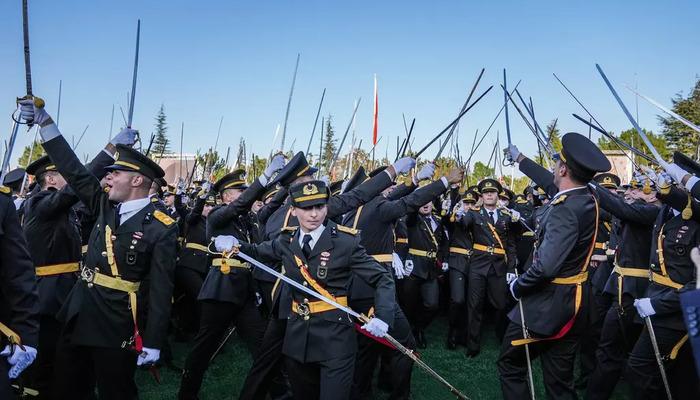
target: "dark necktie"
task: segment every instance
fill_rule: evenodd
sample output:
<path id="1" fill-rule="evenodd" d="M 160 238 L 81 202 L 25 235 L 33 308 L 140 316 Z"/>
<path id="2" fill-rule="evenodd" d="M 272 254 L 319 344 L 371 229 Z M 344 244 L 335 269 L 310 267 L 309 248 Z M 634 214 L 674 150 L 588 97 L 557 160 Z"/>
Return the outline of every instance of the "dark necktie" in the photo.
<path id="1" fill-rule="evenodd" d="M 312 238 L 313 237 L 309 234 L 305 234 L 303 238 L 303 242 L 302 251 L 305 257 L 308 261 L 309 255 L 310 257 L 311 249 L 309 243 L 311 242 Z"/>
<path id="2" fill-rule="evenodd" d="M 490 218 L 490 222 L 493 223 L 494 221 L 494 217 L 493 219 L 494 213 L 493 211 L 488 211 L 489 216 Z"/>
<path id="3" fill-rule="evenodd" d="M 115 228 L 118 228 L 120 224 L 120 212 L 121 204 L 119 204 L 115 209 Z"/>

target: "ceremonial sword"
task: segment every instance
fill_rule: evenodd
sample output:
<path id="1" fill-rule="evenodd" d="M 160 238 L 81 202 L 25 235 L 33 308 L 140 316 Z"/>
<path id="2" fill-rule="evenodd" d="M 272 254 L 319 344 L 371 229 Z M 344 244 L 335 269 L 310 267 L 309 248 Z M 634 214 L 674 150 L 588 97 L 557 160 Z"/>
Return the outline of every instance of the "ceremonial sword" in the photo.
<path id="1" fill-rule="evenodd" d="M 502 85 L 504 92 L 505 115 L 506 129 L 508 148 L 512 145 L 510 128 L 509 121 L 509 111 L 508 102 L 509 96 L 507 88 L 506 70 L 504 67 L 503 72 L 503 85 Z M 512 159 L 511 164 L 515 161 Z"/>
<path id="2" fill-rule="evenodd" d="M 680 122 L 696 132 L 700 133 L 700 127 L 699 127 L 680 115 L 668 109 L 660 104 L 654 100 L 644 95 L 639 93 L 635 90 L 626 85 L 628 90 L 632 91 L 632 92 L 641 97 L 648 102 L 657 108 L 675 118 Z"/>
<path id="3" fill-rule="evenodd" d="M 342 149 L 348 133 L 353 123 L 358 108 L 361 101 L 361 97 L 356 101 L 353 112 L 345 132 L 343 136 L 340 144 L 329 165 L 329 169 L 327 172 L 331 176 L 334 165 L 336 162 L 340 152 Z"/>
<path id="4" fill-rule="evenodd" d="M 231 255 L 238 257 L 246 261 L 281 280 L 297 289 L 318 299 L 356 318 L 365 324 L 371 320 L 363 314 L 358 313 L 346 306 L 341 305 L 334 300 L 326 297 L 319 293 L 301 284 L 269 267 L 239 250 L 233 254 L 222 254 L 227 257 Z M 389 334 L 386 334 L 383 338 L 393 346 L 400 352 L 408 357 L 431 376 L 443 385 L 448 388 L 451 393 L 461 400 L 470 400 L 467 396 L 463 394 L 418 357 L 413 351 L 405 347 Z"/>
<path id="5" fill-rule="evenodd" d="M 653 348 L 656 360 L 658 364 L 668 400 L 672 400 L 672 396 L 668 380 L 664 366 L 662 358 L 656 338 L 654 329 L 651 321 L 650 316 L 644 318 L 649 334 L 650 338 Z"/>
<path id="6" fill-rule="evenodd" d="M 317 112 L 314 124 L 307 148 L 306 155 L 309 156 L 310 154 L 310 150 L 313 138 L 315 134 L 315 131 L 322 106 L 324 100 L 326 89 L 327 88 L 324 88 L 322 94 L 322 95 Z"/>
<path id="7" fill-rule="evenodd" d="M 135 95 L 137 79 L 138 67 L 139 52 L 140 44 L 140 18 L 137 21 L 137 27 L 136 42 L 134 62 L 134 67 L 132 79 L 132 87 L 130 95 L 129 109 L 128 114 L 127 127 L 131 129 L 132 125 L 134 108 Z"/>
<path id="8" fill-rule="evenodd" d="M 648 137 L 639 126 L 636 120 L 634 119 L 629 111 L 622 101 L 600 66 L 596 63 L 596 67 L 598 71 L 620 106 L 633 126 L 640 136 L 644 143 L 648 148 L 660 166 L 661 165 L 667 164 L 663 159 Z"/>

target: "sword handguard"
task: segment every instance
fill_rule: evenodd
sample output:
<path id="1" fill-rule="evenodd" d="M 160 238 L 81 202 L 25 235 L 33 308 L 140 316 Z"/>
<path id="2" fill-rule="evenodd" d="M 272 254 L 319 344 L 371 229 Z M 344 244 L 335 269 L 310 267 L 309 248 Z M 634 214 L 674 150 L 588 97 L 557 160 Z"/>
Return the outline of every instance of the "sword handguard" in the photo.
<path id="1" fill-rule="evenodd" d="M 22 97 L 17 97 L 16 101 L 18 105 L 20 101 L 31 99 L 32 99 L 34 103 L 34 106 L 40 108 L 44 108 L 45 106 L 45 102 L 42 98 L 35 96 L 31 95 L 27 95 Z"/>

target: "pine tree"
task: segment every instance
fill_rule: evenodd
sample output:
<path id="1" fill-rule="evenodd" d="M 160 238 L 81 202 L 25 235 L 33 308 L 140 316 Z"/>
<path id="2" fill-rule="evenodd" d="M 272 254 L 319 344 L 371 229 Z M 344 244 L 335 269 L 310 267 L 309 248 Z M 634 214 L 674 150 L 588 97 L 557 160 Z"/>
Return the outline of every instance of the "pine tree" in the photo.
<path id="1" fill-rule="evenodd" d="M 334 129 L 332 125 L 332 116 L 329 115 L 326 121 L 325 130 L 324 148 L 323 155 L 323 171 L 325 171 L 325 174 L 330 175 L 331 171 L 330 171 L 332 160 L 335 154 L 336 150 L 336 140 L 334 137 Z"/>
<path id="2" fill-rule="evenodd" d="M 157 115 L 155 118 L 156 122 L 156 130 L 155 134 L 152 148 L 150 154 L 159 157 L 162 155 L 169 153 L 169 141 L 167 135 L 167 131 L 168 129 L 166 120 L 166 116 L 164 110 L 164 105 L 161 106 Z"/>
<path id="3" fill-rule="evenodd" d="M 669 145 L 670 149 L 679 151 L 696 159 L 700 159 L 700 134 L 689 128 L 672 117 L 658 116 L 659 120 L 662 126 L 662 134 Z M 684 99 L 679 92 L 672 100 L 673 105 L 672 111 L 684 117 L 694 124 L 700 125 L 700 79 L 698 79 L 695 84 L 689 96 Z"/>

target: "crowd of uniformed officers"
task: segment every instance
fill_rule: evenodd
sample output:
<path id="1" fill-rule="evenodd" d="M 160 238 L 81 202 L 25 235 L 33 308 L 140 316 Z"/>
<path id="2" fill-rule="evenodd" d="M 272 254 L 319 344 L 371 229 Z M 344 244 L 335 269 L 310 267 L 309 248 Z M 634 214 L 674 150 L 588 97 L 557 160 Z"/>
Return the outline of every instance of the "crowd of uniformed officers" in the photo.
<path id="1" fill-rule="evenodd" d="M 697 276 L 690 252 L 700 244 L 700 166 L 680 153 L 660 171 L 641 170 L 624 186 L 604 155 L 590 140 L 574 132 L 562 136 L 562 149 L 545 169 L 511 145 L 503 152 L 533 183 L 517 195 L 496 179 L 486 177 L 473 186 L 464 184 L 464 171 L 454 167 L 436 179 L 436 166 L 406 157 L 368 172 L 362 166 L 347 180 L 329 183 L 299 152 L 288 160 L 280 153 L 272 158 L 260 176 L 247 178 L 244 170 L 235 170 L 214 181 L 165 183 L 163 168 L 134 147 L 138 132 L 126 127 L 88 164 L 81 163 L 49 115 L 30 98 L 20 101 L 22 122 L 38 126 L 46 156 L 5 175 L 0 200 L 0 330 L 1 334 L 0 400 L 21 396 L 40 399 L 137 399 L 136 368 L 146 369 L 158 380 L 160 366 L 182 371 L 178 399 L 197 399 L 208 367 L 232 335 L 245 342 L 253 361 L 238 395 L 240 399 L 369 399 L 378 388 L 392 399 L 410 399 L 413 360 L 385 339 L 388 334 L 409 351 L 435 346 L 465 347 L 464 365 L 479 361 L 484 334 L 493 335 L 501 347 L 496 367 L 505 400 L 531 397 L 531 363 L 539 358 L 547 398 L 573 400 L 582 389 L 587 399 L 608 399 L 623 378 L 636 399 L 700 397 L 691 343 L 698 336 L 697 319 L 684 320 L 680 294 L 694 290 Z M 428 344 L 425 331 L 442 310 L 450 322 L 445 342 Z M 190 343 L 184 365 L 174 366 L 170 344 L 174 340 Z M 367 317 L 361 321 L 349 315 L 347 307 Z"/>

